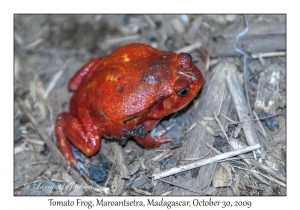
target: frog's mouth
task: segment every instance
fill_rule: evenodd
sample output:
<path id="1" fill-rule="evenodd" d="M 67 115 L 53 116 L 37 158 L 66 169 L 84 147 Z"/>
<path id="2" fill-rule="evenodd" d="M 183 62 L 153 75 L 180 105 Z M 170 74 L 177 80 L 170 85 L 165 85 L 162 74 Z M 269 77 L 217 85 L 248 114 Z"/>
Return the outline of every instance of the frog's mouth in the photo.
<path id="1" fill-rule="evenodd" d="M 166 116 L 172 113 L 176 112 L 180 110 L 189 104 L 194 97 L 194 96 L 187 97 L 185 98 L 178 96 L 175 94 L 174 94 L 163 102 L 164 113 L 165 115 Z"/>
<path id="2" fill-rule="evenodd" d="M 133 123 L 131 122 L 135 122 L 139 120 L 136 118 L 140 118 L 140 115 L 135 115 L 137 116 L 133 116 L 126 119 L 121 122 L 125 125 L 129 123 L 129 122 Z"/>

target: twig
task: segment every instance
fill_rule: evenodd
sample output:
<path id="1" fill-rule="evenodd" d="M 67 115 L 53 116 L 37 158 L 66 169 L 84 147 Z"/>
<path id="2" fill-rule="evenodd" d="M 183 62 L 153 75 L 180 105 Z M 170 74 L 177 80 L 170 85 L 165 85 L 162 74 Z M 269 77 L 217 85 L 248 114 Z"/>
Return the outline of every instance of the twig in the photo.
<path id="1" fill-rule="evenodd" d="M 144 195 L 151 196 L 152 194 L 150 192 L 138 189 L 139 188 L 126 188 L 134 192 Z"/>
<path id="2" fill-rule="evenodd" d="M 47 88 L 44 94 L 44 98 L 47 98 L 49 94 L 55 86 L 57 82 L 57 81 L 65 72 L 65 71 L 70 64 L 73 60 L 73 58 L 71 58 L 67 60 L 63 66 L 61 70 L 60 68 L 55 75 L 54 75 L 49 84 L 47 87 Z"/>
<path id="3" fill-rule="evenodd" d="M 258 131 L 262 136 L 263 137 L 268 141 L 270 140 L 263 134 L 263 130 L 262 132 L 260 128 L 257 128 Z"/>
<path id="4" fill-rule="evenodd" d="M 24 101 L 18 101 L 18 104 L 23 113 L 25 114 L 33 125 L 35 129 L 41 138 L 45 143 L 48 147 L 50 151 L 57 163 L 61 163 L 66 169 L 66 163 L 64 158 L 60 152 L 57 147 L 54 143 L 54 141 L 50 140 L 47 134 L 43 132 L 45 131 L 39 127 L 41 126 L 36 122 L 36 121 L 31 112 L 24 103 Z"/>
<path id="5" fill-rule="evenodd" d="M 181 185 L 176 184 L 163 179 L 161 179 L 159 180 L 169 184 L 177 187 L 182 188 L 189 191 L 200 194 L 208 195 L 212 195 L 205 192 L 201 191 L 196 191 L 194 190 Z"/>
<path id="6" fill-rule="evenodd" d="M 277 179 L 278 179 L 285 183 L 286 182 L 286 178 L 282 175 L 277 172 L 277 171 L 270 168 L 260 163 L 255 160 L 251 159 L 249 159 L 243 155 L 239 155 L 239 158 L 245 161 L 249 166 L 253 165 L 259 169 L 271 175 Z M 218 150 L 211 145 L 207 145 L 209 148 L 214 150 L 217 154 L 221 154 Z M 262 179 L 260 178 L 258 173 L 255 173 L 255 174 L 250 171 L 250 174 L 251 172 L 253 176 L 260 180 Z M 229 157 L 228 159 L 225 160 L 229 160 Z M 262 182 L 264 182 L 263 180 Z"/>
<path id="7" fill-rule="evenodd" d="M 284 124 L 280 126 L 278 130 L 273 133 L 272 137 L 274 137 L 278 131 L 282 128 Z"/>
<path id="8" fill-rule="evenodd" d="M 137 158 L 140 163 L 143 170 L 147 170 L 147 167 L 145 165 L 145 161 L 146 159 L 141 157 L 137 157 Z"/>
<path id="9" fill-rule="evenodd" d="M 270 139 L 265 130 L 260 121 L 258 116 L 254 110 L 253 111 L 254 116 L 258 123 L 260 128 L 261 128 L 262 133 L 265 138 L 269 141 Z"/>
<path id="10" fill-rule="evenodd" d="M 225 115 L 224 114 L 220 114 L 220 116 L 222 116 L 229 121 L 233 123 L 231 124 L 237 124 L 241 122 L 237 122 L 231 119 Z"/>
<path id="11" fill-rule="evenodd" d="M 206 116 L 205 116 L 201 119 L 204 121 L 211 121 L 215 120 L 215 118 Z"/>
<path id="12" fill-rule="evenodd" d="M 258 174 L 263 176 L 264 175 L 259 172 L 251 169 L 248 169 L 237 166 L 233 166 L 234 168 L 238 168 L 238 169 L 250 172 L 251 174 L 252 175 L 256 178 L 261 182 L 265 184 L 270 185 L 270 182 L 263 177 L 257 176 L 254 175 L 258 175 Z"/>
<path id="13" fill-rule="evenodd" d="M 249 171 L 255 173 L 257 173 L 263 176 L 271 181 L 272 181 L 282 186 L 282 187 L 286 187 L 286 184 L 276 179 L 274 179 L 274 178 L 263 174 L 257 171 L 253 170 L 251 170 L 243 168 L 237 166 L 233 166 L 236 168 L 240 168 L 238 169 Z"/>
<path id="14" fill-rule="evenodd" d="M 198 122 L 205 128 L 205 129 L 210 135 L 215 136 L 216 135 L 214 130 L 213 129 L 213 128 L 208 125 L 207 124 L 205 121 L 202 120 Z"/>
<path id="15" fill-rule="evenodd" d="M 110 169 L 110 171 L 105 182 L 103 186 L 106 187 L 108 183 L 109 179 L 110 181 L 111 174 L 115 166 L 116 162 L 116 155 L 114 155 L 114 160 L 113 164 Z"/>
<path id="16" fill-rule="evenodd" d="M 193 161 L 202 159 L 210 154 L 212 150 L 212 148 L 210 148 L 210 149 L 204 156 L 197 158 L 186 158 L 180 159 L 183 161 Z"/>
<path id="17" fill-rule="evenodd" d="M 176 151 L 180 150 L 178 153 L 169 159 L 162 165 L 161 169 L 165 168 L 164 167 L 169 161 L 173 159 L 181 153 L 185 148 L 184 145 L 183 147 L 177 150 Z M 175 152 L 174 150 L 174 152 L 172 154 Z"/>
<path id="18" fill-rule="evenodd" d="M 229 69 L 227 73 L 226 83 L 228 88 L 234 105 L 236 109 L 237 114 L 240 121 L 245 121 L 242 125 L 242 127 L 248 143 L 248 145 L 253 145 L 259 143 L 262 145 L 254 128 L 253 122 L 248 114 L 249 114 L 249 112 L 246 99 L 243 93 L 243 91 L 241 85 L 239 85 L 237 75 L 237 70 L 235 69 Z M 265 159 L 265 152 L 263 148 L 261 148 L 258 152 L 261 156 L 262 159 Z M 251 122 L 246 122 L 246 121 L 250 121 Z"/>
<path id="19" fill-rule="evenodd" d="M 38 54 L 47 54 L 59 56 L 66 55 L 84 55 L 88 54 L 88 52 L 84 50 L 69 50 L 53 49 L 25 49 L 26 51 Z"/>
<path id="20" fill-rule="evenodd" d="M 119 44 L 123 42 L 130 42 L 138 40 L 140 37 L 140 35 L 135 35 L 131 36 L 123 37 L 119 38 L 109 39 L 104 42 L 104 44 L 108 45 L 112 45 Z"/>
<path id="21" fill-rule="evenodd" d="M 157 161 L 161 159 L 167 155 L 170 151 L 170 149 L 168 149 L 163 152 L 152 158 L 153 161 Z"/>
<path id="22" fill-rule="evenodd" d="M 282 115 L 282 114 L 286 114 L 284 113 L 281 113 L 277 114 L 270 116 L 257 119 L 248 120 L 242 121 L 235 121 L 222 114 L 219 116 L 222 116 L 227 119 L 227 120 L 231 122 L 232 123 L 227 124 L 227 126 L 233 124 L 237 124 L 246 122 L 257 121 L 263 120 L 271 118 Z"/>
<path id="23" fill-rule="evenodd" d="M 244 66 L 243 65 L 244 71 L 244 83 L 246 96 L 248 108 L 249 113 L 250 111 L 251 119 L 253 119 L 253 116 L 251 110 L 252 110 L 251 108 L 249 94 L 248 92 L 249 88 L 249 82 L 250 80 L 248 79 L 247 66 L 246 64 L 247 60 L 247 56 L 244 56 L 243 60 Z"/>
<path id="24" fill-rule="evenodd" d="M 159 195 L 162 196 L 166 196 L 172 193 L 173 189 L 172 187 L 172 189 L 168 191 L 161 194 Z"/>
<path id="25" fill-rule="evenodd" d="M 278 51 L 280 52 L 274 51 L 276 52 L 271 52 L 259 53 L 253 54 L 250 56 L 254 59 L 261 57 L 270 57 L 281 56 L 285 56 L 286 54 L 286 52 L 284 51 Z"/>
<path id="26" fill-rule="evenodd" d="M 206 158 L 202 160 L 197 161 L 193 163 L 188 164 L 177 167 L 172 168 L 162 171 L 153 174 L 153 180 L 156 180 L 165 177 L 175 174 L 185 171 L 200 167 L 201 166 L 216 162 L 217 161 L 222 160 L 226 158 L 232 157 L 240 154 L 247 153 L 247 152 L 255 150 L 261 147 L 259 144 L 256 144 L 251 146 L 236 150 L 225 153 L 212 157 Z"/>
<path id="27" fill-rule="evenodd" d="M 215 119 L 220 127 L 222 131 L 225 136 L 228 143 L 230 146 L 230 143 L 227 135 L 222 125 L 215 112 L 214 110 L 213 114 L 215 118 Z"/>
<path id="28" fill-rule="evenodd" d="M 256 181 L 254 180 L 250 177 L 248 178 L 251 179 L 254 184 L 255 184 L 256 188 L 257 190 L 258 188 Z M 259 195 L 258 192 L 257 195 Z M 255 174 L 254 172 L 253 174 Z"/>
<path id="29" fill-rule="evenodd" d="M 252 173 L 250 170 L 251 175 L 252 175 L 263 183 L 269 184 L 268 183 L 268 182 L 262 177 L 258 174 L 256 173 Z M 241 154 L 242 155 L 237 156 L 241 159 L 247 164 L 250 166 L 251 166 L 251 164 L 248 159 L 248 158 Z M 206 145 L 210 148 L 214 150 L 217 154 L 221 154 L 218 150 L 211 145 Z M 225 159 L 228 160 L 230 160 L 230 158 Z M 234 148 L 232 144 L 231 146 Z M 233 170 L 235 169 L 233 168 L 232 168 Z"/>
<path id="30" fill-rule="evenodd" d="M 239 182 L 240 182 L 240 178 L 239 174 L 234 172 L 234 175 L 235 175 L 233 184 L 232 188 L 234 192 L 235 195 L 240 196 L 240 192 L 238 188 Z M 232 170 L 234 171 L 234 169 Z"/>
<path id="31" fill-rule="evenodd" d="M 223 154 L 221 152 L 216 149 L 216 148 L 209 144 L 206 145 L 206 146 L 213 150 L 218 154 Z M 247 159 L 247 158 L 239 156 L 240 157 L 242 157 L 239 159 L 244 159 L 247 161 L 245 161 L 249 166 L 250 164 L 250 163 Z M 232 158 L 228 158 L 225 160 L 229 160 Z"/>
<path id="32" fill-rule="evenodd" d="M 38 39 L 30 44 L 26 47 L 26 50 L 31 50 L 39 46 L 44 40 L 45 39 L 41 38 L 39 39 Z"/>
<path id="33" fill-rule="evenodd" d="M 249 159 L 250 163 L 252 164 L 259 169 L 262 170 L 278 179 L 285 183 L 286 182 L 286 178 L 282 175 L 280 174 L 275 170 L 273 170 L 273 169 L 266 166 L 252 159 Z"/>
<path id="34" fill-rule="evenodd" d="M 187 133 L 195 127 L 197 123 L 193 123 L 195 124 L 191 125 L 189 129 L 184 132 L 185 135 Z"/>
<path id="35" fill-rule="evenodd" d="M 176 53 L 184 52 L 188 53 L 194 51 L 192 50 L 199 49 L 202 45 L 202 43 L 200 42 L 196 42 L 192 44 L 184 47 L 180 49 L 177 50 Z"/>
<path id="36" fill-rule="evenodd" d="M 46 143 L 44 141 L 33 139 L 26 139 L 25 142 L 33 144 L 42 145 L 42 146 Z"/>
<path id="37" fill-rule="evenodd" d="M 152 28 L 156 28 L 156 27 L 155 23 L 149 15 L 143 15 L 143 16 L 146 21 L 150 26 Z"/>

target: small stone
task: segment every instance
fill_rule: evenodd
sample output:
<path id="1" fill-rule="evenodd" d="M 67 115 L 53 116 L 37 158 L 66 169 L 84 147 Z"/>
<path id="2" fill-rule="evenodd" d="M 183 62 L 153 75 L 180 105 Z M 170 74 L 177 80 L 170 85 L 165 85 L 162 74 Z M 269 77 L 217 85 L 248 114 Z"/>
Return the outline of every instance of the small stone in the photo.
<path id="1" fill-rule="evenodd" d="M 90 175 L 90 177 L 91 179 L 96 181 L 97 182 L 101 182 L 105 180 L 106 174 L 107 164 L 104 162 L 99 162 L 98 164 L 90 166 L 88 170 Z"/>

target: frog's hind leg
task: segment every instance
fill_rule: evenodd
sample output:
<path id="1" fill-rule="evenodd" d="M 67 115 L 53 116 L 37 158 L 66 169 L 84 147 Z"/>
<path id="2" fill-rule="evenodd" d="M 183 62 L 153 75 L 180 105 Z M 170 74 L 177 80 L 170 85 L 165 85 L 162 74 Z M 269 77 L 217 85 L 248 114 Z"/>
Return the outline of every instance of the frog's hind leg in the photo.
<path id="1" fill-rule="evenodd" d="M 95 71 L 98 67 L 101 62 L 99 62 L 103 59 L 100 57 L 98 58 L 96 58 L 90 61 L 78 70 L 76 74 L 74 75 L 70 81 L 68 86 L 70 90 L 75 91 L 82 82 L 86 80 L 91 76 L 92 76 Z"/>
<path id="2" fill-rule="evenodd" d="M 79 149 L 84 153 L 89 156 L 93 155 L 99 150 L 101 142 L 101 136 L 98 131 L 93 124 L 87 122 L 83 125 L 80 119 L 68 113 L 64 112 L 59 115 L 57 119 L 55 130 L 56 137 L 57 143 L 67 162 L 69 169 L 71 163 L 80 170 L 80 167 L 77 162 L 72 151 L 71 146 L 68 140 L 69 139 L 72 144 Z"/>

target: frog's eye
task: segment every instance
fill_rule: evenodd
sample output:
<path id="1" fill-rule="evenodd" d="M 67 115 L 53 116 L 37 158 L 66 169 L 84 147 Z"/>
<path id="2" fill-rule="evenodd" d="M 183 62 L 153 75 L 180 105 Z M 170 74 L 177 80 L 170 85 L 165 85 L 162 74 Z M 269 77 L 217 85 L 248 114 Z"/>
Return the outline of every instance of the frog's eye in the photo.
<path id="1" fill-rule="evenodd" d="M 185 88 L 177 92 L 177 95 L 183 97 L 187 95 L 189 91 L 190 88 L 188 87 Z"/>

